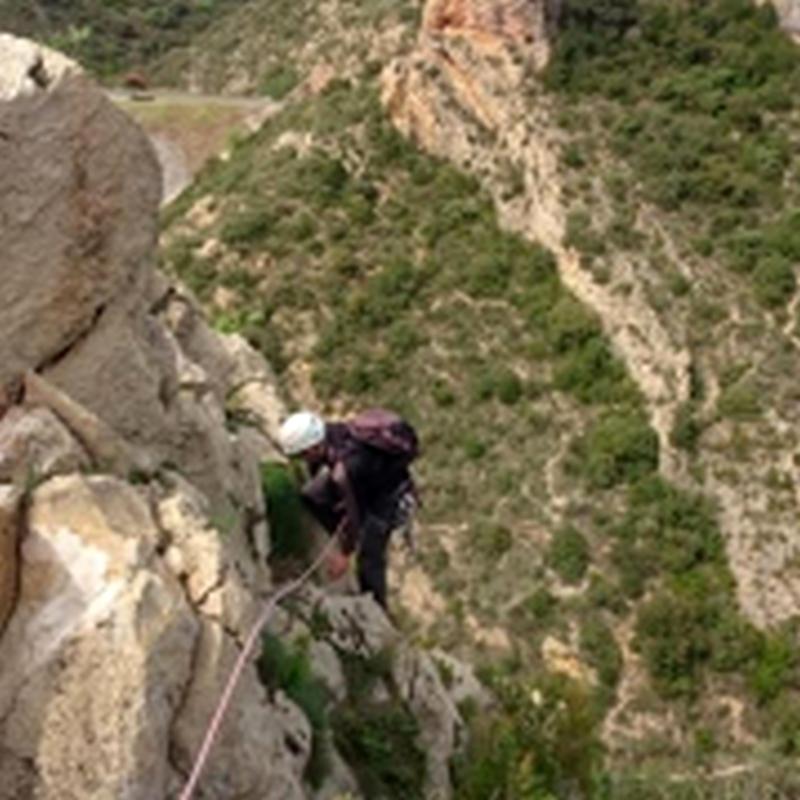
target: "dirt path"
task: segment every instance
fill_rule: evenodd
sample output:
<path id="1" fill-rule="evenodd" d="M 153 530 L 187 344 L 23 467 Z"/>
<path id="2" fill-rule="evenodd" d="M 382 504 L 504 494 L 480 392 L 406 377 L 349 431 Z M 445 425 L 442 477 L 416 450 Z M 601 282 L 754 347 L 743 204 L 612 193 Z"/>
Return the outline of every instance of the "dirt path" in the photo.
<path id="1" fill-rule="evenodd" d="M 230 145 L 232 137 L 253 132 L 281 108 L 281 104 L 267 98 L 238 97 L 190 94 L 172 91 L 159 91 L 135 93 L 115 90 L 108 93 L 110 99 L 139 123 L 150 137 L 162 167 L 163 175 L 162 206 L 170 203 L 191 183 L 195 175 L 211 157 L 222 155 Z"/>

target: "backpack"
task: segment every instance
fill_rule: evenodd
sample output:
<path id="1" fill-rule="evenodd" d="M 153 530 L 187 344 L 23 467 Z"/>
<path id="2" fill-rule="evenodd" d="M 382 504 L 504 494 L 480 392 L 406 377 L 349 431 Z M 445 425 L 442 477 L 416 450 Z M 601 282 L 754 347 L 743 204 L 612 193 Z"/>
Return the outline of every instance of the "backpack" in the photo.
<path id="1" fill-rule="evenodd" d="M 358 441 L 392 456 L 405 466 L 410 465 L 420 454 L 419 437 L 413 426 L 398 414 L 382 408 L 372 408 L 362 412 L 345 423 L 352 437 Z"/>

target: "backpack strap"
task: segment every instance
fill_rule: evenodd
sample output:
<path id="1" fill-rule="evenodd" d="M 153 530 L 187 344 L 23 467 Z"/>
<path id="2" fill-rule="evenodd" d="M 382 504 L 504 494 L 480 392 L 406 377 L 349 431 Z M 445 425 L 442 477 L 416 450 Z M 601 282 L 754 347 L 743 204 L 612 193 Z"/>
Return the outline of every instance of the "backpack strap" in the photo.
<path id="1" fill-rule="evenodd" d="M 334 460 L 331 471 L 331 478 L 340 492 L 344 506 L 344 514 L 337 533 L 339 537 L 342 550 L 345 554 L 350 554 L 358 548 L 360 533 L 360 514 L 350 479 L 345 465 L 342 460 Z"/>

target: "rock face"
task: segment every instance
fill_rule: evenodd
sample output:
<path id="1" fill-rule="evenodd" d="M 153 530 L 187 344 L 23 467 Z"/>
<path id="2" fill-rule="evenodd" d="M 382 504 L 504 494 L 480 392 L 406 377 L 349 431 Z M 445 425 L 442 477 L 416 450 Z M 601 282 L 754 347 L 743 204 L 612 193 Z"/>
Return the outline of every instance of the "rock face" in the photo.
<path id="1" fill-rule="evenodd" d="M 259 428 L 230 430 L 226 423 L 225 399 L 234 388 L 268 381 L 271 372 L 242 341 L 226 342 L 208 330 L 192 300 L 154 273 L 160 174 L 146 137 L 66 60 L 29 42 L 0 35 L 0 253 L 4 289 L 0 303 L 0 386 L 23 378 L 24 402 L 4 411 L 0 420 L 0 645 L 0 798 L 163 798 L 176 791 L 187 773 L 239 646 L 258 611 L 257 596 L 271 585 L 264 559 L 268 544 L 257 464 L 272 448 Z M 283 718 L 251 670 L 241 685 L 205 774 L 203 797 L 304 797 L 298 765 L 285 746 Z M 279 419 L 280 409 L 265 411 L 263 398 L 258 412 Z"/>
<path id="2" fill-rule="evenodd" d="M 275 453 L 271 440 L 284 413 L 272 371 L 241 337 L 220 337 L 207 326 L 193 299 L 154 270 L 160 179 L 157 163 L 143 134 L 65 59 L 30 43 L 0 35 L 0 270 L 4 287 L 0 301 L 0 772 L 0 800 L 162 800 L 177 796 L 191 768 L 226 682 L 272 583 L 266 560 L 269 544 L 258 464 Z M 250 797 L 265 800 L 303 800 L 315 794 L 303 777 L 314 747 L 310 722 L 285 691 L 267 691 L 252 664 L 245 667 L 195 795 L 204 800 Z M 370 656 L 399 637 L 372 599 L 315 594 L 328 621 L 325 639 L 312 642 L 313 673 L 332 689 L 332 702 L 348 703 L 341 653 Z M 419 715 L 422 740 L 437 748 L 429 764 L 431 797 L 449 797 L 448 760 L 457 743 L 460 720 L 431 663 L 409 649 L 396 664 L 407 707 Z M 359 796 L 355 776 L 331 745 L 331 770 L 317 797 Z"/>
<path id="3" fill-rule="evenodd" d="M 704 448 L 702 484 L 671 438 L 681 407 L 691 399 L 692 371 L 707 364 L 726 365 L 735 357 L 736 338 L 747 339 L 745 322 L 733 319 L 739 332 L 699 343 L 693 340 L 693 321 L 670 304 L 660 306 L 654 290 L 659 275 L 638 263 L 635 254 L 612 249 L 604 256 L 602 277 L 583 266 L 580 255 L 569 243 L 567 222 L 575 206 L 561 158 L 565 137 L 551 99 L 534 75 L 549 47 L 536 45 L 558 10 L 535 2 L 523 5 L 510 2 L 491 4 L 498 14 L 489 13 L 488 4 L 427 0 L 424 26 L 414 52 L 389 64 L 382 76 L 382 100 L 399 130 L 436 155 L 448 159 L 477 176 L 494 197 L 502 226 L 547 247 L 556 257 L 562 281 L 599 319 L 647 404 L 650 421 L 660 440 L 660 472 L 675 483 L 704 491 L 721 507 L 720 521 L 742 609 L 755 624 L 766 627 L 796 615 L 800 579 L 791 567 L 796 549 L 795 499 L 773 504 L 770 497 L 768 471 L 777 468 L 792 476 L 796 472 L 795 449 L 787 433 L 796 430 L 796 404 L 788 402 L 766 422 L 758 439 L 781 444 L 764 448 L 763 457 L 739 478 L 745 489 L 725 477 L 734 462 L 724 448 L 732 443 L 732 431 L 720 425 L 721 445 Z M 668 256 L 677 276 L 689 286 L 702 285 L 706 271 L 680 256 L 680 236 L 651 208 L 641 207 L 634 226 Z M 790 33 L 800 23 L 800 5 L 794 0 L 779 0 L 775 4 L 784 26 Z M 762 342 L 785 340 L 787 353 L 796 354 L 796 346 L 776 324 Z M 709 409 L 719 395 L 718 379 L 711 367 L 700 369 L 711 388 Z M 742 299 L 731 293 L 716 300 L 736 309 Z M 596 204 L 598 218 L 603 219 L 602 201 Z M 748 360 L 752 360 L 753 344 L 747 344 Z M 587 182 L 600 182 L 595 174 Z"/>
<path id="4" fill-rule="evenodd" d="M 117 305 L 139 295 L 148 273 L 141 267 L 152 254 L 157 232 L 152 212 L 153 201 L 158 199 L 158 168 L 149 146 L 127 118 L 112 107 L 100 92 L 89 91 L 86 78 L 66 70 L 62 79 L 29 89 L 23 80 L 16 95 L 6 90 L 0 112 L 0 213 L 4 221 L 0 234 L 4 290 L 0 302 L 4 336 L 0 349 L 0 382 L 4 383 L 26 368 L 42 369 L 53 366 L 117 310 Z M 25 71 L 36 56 L 8 36 L 0 37 L 0 60 L 11 73 Z M 38 50 L 42 64 L 54 57 Z"/>
<path id="5" fill-rule="evenodd" d="M 0 798 L 124 796 L 136 798 L 163 796 L 168 776 L 169 722 L 181 703 L 182 688 L 188 679 L 197 625 L 178 582 L 155 564 L 156 530 L 144 500 L 125 484 L 109 478 L 85 479 L 77 476 L 54 479 L 35 492 L 22 551 L 19 606 L 1 643 L 3 669 L 0 678 L 0 715 L 3 719 L 0 761 L 2 772 L 19 778 L 0 787 Z"/>
<path id="6" fill-rule="evenodd" d="M 666 472 L 672 472 L 670 437 L 676 406 L 689 396 L 689 355 L 680 331 L 670 330 L 652 310 L 646 290 L 633 265 L 623 261 L 615 265 L 620 282 L 632 287 L 624 295 L 610 283 L 603 283 L 581 268 L 578 254 L 564 244 L 569 207 L 562 194 L 559 134 L 546 98 L 534 103 L 525 90 L 531 85 L 531 73 L 544 66 L 550 53 L 549 34 L 559 6 L 543 2 L 490 4 L 498 14 L 489 13 L 487 4 L 456 4 L 466 24 L 434 24 L 452 6 L 439 0 L 428 0 L 425 25 L 414 54 L 394 62 L 384 71 L 382 98 L 397 127 L 428 150 L 480 175 L 494 195 L 503 225 L 547 246 L 557 257 L 562 281 L 581 301 L 599 314 L 608 334 L 649 403 L 653 425 L 660 437 Z M 521 184 L 510 191 L 508 175 L 520 175 Z"/>
<path id="7" fill-rule="evenodd" d="M 782 27 L 800 42 L 800 2 L 797 0 L 773 0 L 773 4 L 778 12 L 781 21 Z"/>
<path id="8" fill-rule="evenodd" d="M 561 1 L 551 0 L 503 0 L 497 3 L 486 0 L 431 0 L 424 9 L 423 30 L 429 34 L 468 37 L 488 52 L 505 50 L 510 41 L 531 50 L 536 66 L 544 66 L 549 55 L 550 33 L 559 11 Z"/>
<path id="9" fill-rule="evenodd" d="M 144 134 L 75 70 L 64 67 L 59 78 L 29 85 L 23 80 L 8 82 L 0 109 L 0 246 L 4 290 L 0 302 L 3 336 L 0 346 L 0 386 L 33 369 L 129 442 L 152 467 L 170 461 L 192 476 L 219 503 L 236 494 L 237 478 L 227 466 L 236 460 L 235 447 L 224 433 L 224 415 L 207 377 L 192 368 L 163 318 L 159 283 L 152 268 L 155 254 L 160 178 L 157 160 Z M 0 38 L 0 59 L 11 76 L 30 73 L 31 64 L 63 64 L 58 56 L 6 36 Z"/>
<path id="10" fill-rule="evenodd" d="M 42 49 L 32 42 L 20 39 L 4 33 L 0 33 L 0 101 L 38 94 L 41 90 L 53 86 L 67 76 L 76 74 L 80 71 L 75 64 L 54 51 Z"/>

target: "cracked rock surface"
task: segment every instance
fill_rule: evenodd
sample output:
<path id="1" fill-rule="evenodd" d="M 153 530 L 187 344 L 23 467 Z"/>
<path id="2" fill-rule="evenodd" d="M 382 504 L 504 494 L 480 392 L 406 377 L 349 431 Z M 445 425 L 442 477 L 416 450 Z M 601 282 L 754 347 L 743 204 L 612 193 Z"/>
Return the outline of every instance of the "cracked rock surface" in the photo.
<path id="1" fill-rule="evenodd" d="M 0 299 L 0 395 L 13 385 L 14 402 L 0 403 L 0 776 L 0 800 L 165 800 L 179 796 L 234 665 L 273 585 L 266 559 L 270 547 L 258 462 L 275 457 L 274 434 L 284 412 L 273 371 L 243 338 L 212 332 L 190 294 L 155 271 L 160 172 L 147 140 L 69 61 L 32 43 L 0 34 L 0 266 L 5 286 Z M 317 733 L 288 690 L 264 687 L 252 662 L 243 671 L 194 797 L 204 800 L 307 800 L 361 796 L 354 772 L 332 745 L 329 772 L 318 791 L 305 778 Z M 330 707 L 350 702 L 342 656 L 368 658 L 399 645 L 401 637 L 370 598 L 333 596 L 309 586 L 315 609 L 328 620 L 326 635 L 313 639 L 310 624 L 295 624 L 314 663 L 310 672 L 328 689 Z M 437 748 L 429 763 L 429 797 L 449 798 L 448 760 L 458 743 L 460 720 L 431 660 L 404 648 L 396 661 L 396 695 L 419 719 L 421 745 Z"/>

